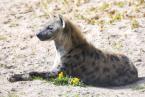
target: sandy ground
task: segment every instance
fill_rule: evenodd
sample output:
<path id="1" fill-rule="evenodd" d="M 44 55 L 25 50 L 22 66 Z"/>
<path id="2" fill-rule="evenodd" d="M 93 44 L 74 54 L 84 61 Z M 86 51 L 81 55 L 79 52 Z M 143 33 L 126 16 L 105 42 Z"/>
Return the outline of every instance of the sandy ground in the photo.
<path id="1" fill-rule="evenodd" d="M 79 25 L 81 29 L 88 41 L 95 45 L 96 47 L 106 51 L 123 53 L 127 55 L 131 59 L 138 69 L 139 74 L 140 78 L 145 76 L 145 5 L 144 0 L 125 0 L 126 4 L 122 8 L 121 5 L 116 6 L 114 5 L 110 7 L 105 8 L 97 9 L 103 2 L 110 3 L 108 4 L 115 2 L 115 0 L 74 0 L 75 2 L 73 3 L 68 0 L 61 1 L 57 0 L 0 0 L 0 97 L 145 97 L 145 80 L 141 80 L 133 84 L 125 86 L 119 87 L 110 87 L 106 88 L 98 87 L 84 87 L 62 86 L 56 86 L 51 83 L 39 80 L 13 83 L 8 82 L 7 78 L 11 75 L 15 73 L 24 73 L 32 71 L 48 71 L 52 65 L 55 57 L 55 49 L 53 41 L 42 42 L 38 40 L 35 35 L 47 22 L 50 14 L 60 13 L 67 17 L 76 23 L 76 25 Z M 123 19 L 114 22 L 110 24 L 104 22 L 108 21 L 107 15 L 112 13 L 113 15 L 113 10 L 121 11 L 125 14 Z M 134 24 L 138 26 L 132 27 L 134 19 L 138 21 L 138 22 Z M 143 1 L 140 3 L 136 2 L 138 1 Z"/>

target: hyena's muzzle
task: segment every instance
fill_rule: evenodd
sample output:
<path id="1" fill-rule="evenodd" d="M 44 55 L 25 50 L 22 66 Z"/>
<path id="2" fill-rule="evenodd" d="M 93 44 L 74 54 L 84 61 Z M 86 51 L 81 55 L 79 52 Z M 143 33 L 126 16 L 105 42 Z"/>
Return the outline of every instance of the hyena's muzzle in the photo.
<path id="1" fill-rule="evenodd" d="M 36 34 L 38 38 L 42 41 L 49 39 L 48 38 L 46 33 L 47 32 L 41 31 L 40 32 Z"/>
<path id="2" fill-rule="evenodd" d="M 44 41 L 50 39 L 51 37 L 50 33 L 47 32 L 49 31 L 44 30 L 42 31 L 40 31 L 40 32 L 36 34 L 38 38 L 42 41 Z"/>

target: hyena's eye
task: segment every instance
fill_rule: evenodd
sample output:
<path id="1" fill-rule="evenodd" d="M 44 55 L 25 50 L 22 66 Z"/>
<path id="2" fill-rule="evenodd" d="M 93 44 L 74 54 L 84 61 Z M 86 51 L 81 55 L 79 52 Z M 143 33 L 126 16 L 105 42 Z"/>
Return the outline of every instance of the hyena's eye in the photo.
<path id="1" fill-rule="evenodd" d="M 47 28 L 48 30 L 52 30 L 54 28 L 52 26 L 48 26 Z"/>

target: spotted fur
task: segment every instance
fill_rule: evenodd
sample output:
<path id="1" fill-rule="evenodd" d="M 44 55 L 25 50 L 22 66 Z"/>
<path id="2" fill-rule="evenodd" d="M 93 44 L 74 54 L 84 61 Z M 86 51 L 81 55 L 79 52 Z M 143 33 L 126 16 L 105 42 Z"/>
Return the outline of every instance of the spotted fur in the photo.
<path id="1" fill-rule="evenodd" d="M 129 83 L 131 83 L 137 80 L 138 78 L 138 73 L 136 68 L 129 59 L 125 55 L 117 54 L 113 54 L 104 52 L 96 48 L 91 44 L 86 41 L 81 32 L 73 23 L 66 19 L 65 19 L 61 16 L 57 17 L 55 17 L 45 29 L 44 29 L 39 33 L 37 35 L 38 38 L 43 41 L 50 40 L 54 40 L 55 44 L 59 56 L 60 61 L 56 60 L 56 61 L 51 71 L 46 73 L 41 73 L 35 72 L 29 73 L 27 77 L 22 77 L 22 75 L 27 75 L 25 74 L 19 75 L 15 75 L 10 78 L 10 81 L 17 81 L 17 79 L 22 80 L 30 80 L 32 76 L 37 75 L 37 76 L 41 76 L 48 79 L 51 77 L 56 77 L 57 74 L 61 71 L 65 72 L 68 76 L 80 78 L 83 82 L 89 85 L 103 85 L 101 86 L 107 85 L 111 85 L 116 86 L 125 85 Z M 21 77 L 16 77 L 19 76 Z"/>

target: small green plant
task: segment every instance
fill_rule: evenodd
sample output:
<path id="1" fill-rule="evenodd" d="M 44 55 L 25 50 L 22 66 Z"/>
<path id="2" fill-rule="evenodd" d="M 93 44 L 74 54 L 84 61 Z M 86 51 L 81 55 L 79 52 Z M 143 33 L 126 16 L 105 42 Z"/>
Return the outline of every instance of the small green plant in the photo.
<path id="1" fill-rule="evenodd" d="M 48 16 L 52 11 L 49 7 L 49 2 L 50 4 L 52 0 L 40 0 L 40 7 L 42 11 L 44 14 L 44 16 Z"/>
<path id="2" fill-rule="evenodd" d="M 123 46 L 121 41 L 118 41 L 113 43 L 113 48 L 118 50 L 122 48 Z"/>
<path id="3" fill-rule="evenodd" d="M 98 23 L 99 22 L 95 19 L 89 19 L 87 20 L 88 24 L 90 24 L 94 25 Z"/>
<path id="4" fill-rule="evenodd" d="M 145 90 L 145 85 L 143 84 L 144 85 L 140 85 L 132 86 L 131 88 L 134 90 Z"/>
<path id="5" fill-rule="evenodd" d="M 102 11 L 107 9 L 111 6 L 107 3 L 102 3 L 102 4 L 99 9 Z"/>
<path id="6" fill-rule="evenodd" d="M 60 79 L 59 78 L 53 79 L 51 80 L 53 84 L 58 85 L 68 85 L 70 83 L 68 82 L 69 78 L 68 77 L 64 77 Z"/>
<path id="7" fill-rule="evenodd" d="M 2 35 L 0 35 L 0 40 L 6 40 L 8 38 Z"/>
<path id="8" fill-rule="evenodd" d="M 123 14 L 119 13 L 115 13 L 112 17 L 112 20 L 115 21 L 119 21 L 123 19 Z"/>
<path id="9" fill-rule="evenodd" d="M 115 5 L 122 8 L 123 6 L 124 8 L 125 2 L 119 1 L 121 2 L 116 2 Z"/>
<path id="10" fill-rule="evenodd" d="M 139 2 L 139 4 L 145 4 L 145 1 L 143 0 L 138 0 Z"/>
<path id="11" fill-rule="evenodd" d="M 15 22 L 11 22 L 9 26 L 10 27 L 15 27 L 19 26 L 19 24 Z"/>
<path id="12" fill-rule="evenodd" d="M 139 26 L 139 24 L 137 20 L 133 19 L 131 22 L 131 27 L 132 29 L 140 27 Z"/>
<path id="13" fill-rule="evenodd" d="M 64 77 L 63 71 L 62 73 L 61 71 L 58 75 L 58 77 L 54 79 L 52 79 L 50 80 L 54 83 L 52 84 L 59 85 L 65 85 L 70 84 L 68 82 L 69 78 L 68 77 Z"/>
<path id="14" fill-rule="evenodd" d="M 5 67 L 5 65 L 4 64 L 0 64 L 0 67 Z"/>
<path id="15" fill-rule="evenodd" d="M 13 93 L 8 93 L 8 97 L 19 97 L 19 96 L 12 92 Z"/>
<path id="16" fill-rule="evenodd" d="M 110 19 L 108 23 L 111 24 L 115 22 L 120 21 L 125 18 L 124 17 L 125 12 L 118 12 L 115 10 L 112 11 L 111 10 L 108 14 L 108 15 Z"/>
<path id="17" fill-rule="evenodd" d="M 80 6 L 81 4 L 87 3 L 89 0 L 74 0 L 75 3 L 77 6 Z M 69 1 L 69 0 L 68 0 Z M 70 1 L 71 1 L 71 0 Z"/>
<path id="18" fill-rule="evenodd" d="M 39 76 L 33 76 L 33 78 L 31 79 L 36 80 L 45 80 L 45 79 Z"/>

